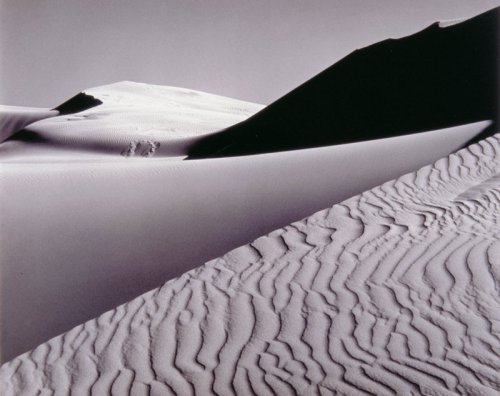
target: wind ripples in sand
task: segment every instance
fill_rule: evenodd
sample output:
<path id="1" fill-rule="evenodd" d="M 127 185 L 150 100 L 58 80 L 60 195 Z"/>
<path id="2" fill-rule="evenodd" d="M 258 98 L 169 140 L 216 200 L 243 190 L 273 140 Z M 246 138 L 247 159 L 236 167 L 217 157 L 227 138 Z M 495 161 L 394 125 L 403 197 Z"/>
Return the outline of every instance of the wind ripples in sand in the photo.
<path id="1" fill-rule="evenodd" d="M 5 395 L 35 392 L 66 392 L 70 388 L 75 394 L 290 395 L 366 394 L 389 395 L 449 395 L 454 394 L 497 395 L 500 390 L 500 302 L 499 293 L 500 271 L 500 139 L 499 134 L 412 173 L 408 174 L 274 232 L 165 284 L 165 285 L 76 328 L 1 366 L 0 383 Z"/>

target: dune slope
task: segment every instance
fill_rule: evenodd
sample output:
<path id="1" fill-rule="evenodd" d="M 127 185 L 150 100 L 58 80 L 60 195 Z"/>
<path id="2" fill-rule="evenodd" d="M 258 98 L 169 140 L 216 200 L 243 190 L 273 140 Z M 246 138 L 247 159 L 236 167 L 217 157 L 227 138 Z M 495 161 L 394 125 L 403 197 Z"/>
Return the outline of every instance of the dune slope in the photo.
<path id="1" fill-rule="evenodd" d="M 0 156 L 3 160 L 20 158 L 37 161 L 43 157 L 51 160 L 70 161 L 81 159 L 119 159 L 132 157 L 141 158 L 149 158 L 153 156 L 187 156 L 187 147 L 202 136 L 221 130 L 242 121 L 263 108 L 263 106 L 238 100 L 188 89 L 139 83 L 126 81 L 87 89 L 56 108 L 61 115 L 33 123 L 17 133 L 0 146 Z"/>
<path id="2" fill-rule="evenodd" d="M 3 365 L 0 369 L 0 385 L 6 396 L 23 392 L 67 392 L 101 394 L 222 394 L 226 395 L 353 394 L 497 395 L 500 389 L 500 300 L 499 296 L 500 266 L 499 218 L 500 200 L 500 135 L 493 136 L 412 173 L 386 183 L 245 245 L 66 333 Z"/>
<path id="3" fill-rule="evenodd" d="M 203 137 L 189 151 L 189 158 L 201 158 L 242 155 L 313 147 L 373 139 L 448 127 L 488 119 L 498 122 L 499 102 L 498 66 L 499 52 L 498 39 L 500 7 L 461 23 L 449 25 L 436 23 L 414 35 L 396 40 L 389 39 L 354 52 L 245 121 L 214 135 Z M 490 132 L 497 131 L 493 126 Z"/>
<path id="4" fill-rule="evenodd" d="M 56 116 L 60 113 L 56 110 L 52 110 L 43 108 L 38 108 L 15 106 L 0 105 L 0 143 L 1 143 L 26 126 L 34 122 L 47 118 Z"/>
<path id="5" fill-rule="evenodd" d="M 109 310 L 203 263 L 269 232 L 400 175 L 430 163 L 458 149 L 488 126 L 487 121 L 459 127 L 393 138 L 313 149 L 246 157 L 192 161 L 179 161 L 162 158 L 127 158 L 118 163 L 115 158 L 90 162 L 78 160 L 63 163 L 52 162 L 30 154 L 30 161 L 18 160 L 0 164 L 0 190 L 2 194 L 0 217 L 2 228 L 0 235 L 0 298 L 1 362 L 5 362 L 45 341 Z"/>

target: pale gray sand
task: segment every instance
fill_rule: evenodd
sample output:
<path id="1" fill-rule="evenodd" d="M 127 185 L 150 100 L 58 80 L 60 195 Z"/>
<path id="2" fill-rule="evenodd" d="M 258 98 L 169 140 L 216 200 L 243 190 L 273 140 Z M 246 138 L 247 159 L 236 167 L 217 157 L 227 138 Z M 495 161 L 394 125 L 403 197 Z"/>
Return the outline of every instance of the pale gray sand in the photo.
<path id="1" fill-rule="evenodd" d="M 53 117 L 59 115 L 58 111 L 44 108 L 38 108 L 14 106 L 0 105 L 0 143 L 6 140 L 16 132 L 28 125 L 34 122 L 47 118 Z"/>
<path id="2" fill-rule="evenodd" d="M 6 395 L 68 393 L 80 394 L 275 395 L 385 394 L 412 395 L 498 395 L 500 391 L 500 241 L 499 215 L 500 203 L 500 134 L 422 168 L 269 234 L 183 275 L 40 346 L 0 367 L 0 385 Z"/>
<path id="3" fill-rule="evenodd" d="M 69 329 L 141 294 L 174 277 L 257 237 L 393 178 L 431 162 L 457 149 L 489 124 L 485 122 L 451 129 L 389 139 L 316 149 L 248 157 L 184 162 L 152 158 L 137 160 L 62 163 L 34 162 L 34 155 L 28 163 L 0 163 L 0 188 L 3 194 L 0 209 L 2 231 L 0 235 L 1 311 L 3 359 L 8 360 Z"/>
<path id="4" fill-rule="evenodd" d="M 31 132 L 30 139 L 23 141 L 12 141 L 0 146 L 0 156 L 3 161 L 11 160 L 38 161 L 43 158 L 53 161 L 73 161 L 79 159 L 88 159 L 101 160 L 106 158 L 119 160 L 124 157 L 145 158 L 164 156 L 185 156 L 188 145 L 197 140 L 200 136 L 215 132 L 244 120 L 265 106 L 188 89 L 139 83 L 125 81 L 84 90 L 83 92 L 101 101 L 100 105 L 74 114 L 62 115 L 31 124 L 26 129 Z M 39 142 L 33 141 L 34 136 Z"/>

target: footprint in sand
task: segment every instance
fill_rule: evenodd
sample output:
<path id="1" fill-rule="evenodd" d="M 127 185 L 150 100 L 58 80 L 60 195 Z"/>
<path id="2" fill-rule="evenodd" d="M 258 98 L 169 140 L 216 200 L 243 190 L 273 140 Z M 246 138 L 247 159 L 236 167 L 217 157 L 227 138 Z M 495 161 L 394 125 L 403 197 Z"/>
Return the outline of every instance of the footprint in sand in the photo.
<path id="1" fill-rule="evenodd" d="M 145 157 L 153 157 L 156 151 L 160 146 L 160 142 L 149 140 L 135 140 L 130 142 L 128 146 L 123 150 L 122 149 L 121 155 L 126 157 L 130 157 L 138 155 Z"/>

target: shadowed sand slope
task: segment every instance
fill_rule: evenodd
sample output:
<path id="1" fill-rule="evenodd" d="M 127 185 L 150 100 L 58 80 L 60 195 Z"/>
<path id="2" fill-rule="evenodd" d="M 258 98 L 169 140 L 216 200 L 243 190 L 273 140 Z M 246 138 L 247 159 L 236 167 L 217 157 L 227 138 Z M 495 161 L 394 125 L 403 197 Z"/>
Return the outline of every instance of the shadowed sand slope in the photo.
<path id="1" fill-rule="evenodd" d="M 44 157 L 52 160 L 71 161 L 82 159 L 120 159 L 124 157 L 182 156 L 187 155 L 187 146 L 198 139 L 202 135 L 215 132 L 242 121 L 263 108 L 263 106 L 238 100 L 187 89 L 130 82 L 125 81 L 118 83 L 87 89 L 56 108 L 62 115 L 31 124 L 0 146 L 0 155 L 4 161 L 11 158 L 36 161 Z"/>
<path id="2" fill-rule="evenodd" d="M 200 158 L 241 155 L 312 147 L 378 138 L 448 127 L 488 119 L 498 122 L 498 60 L 499 8 L 466 21 L 455 24 L 435 24 L 417 34 L 397 40 L 390 39 L 356 51 L 245 121 L 217 134 L 204 137 L 190 149 L 189 158 Z"/>
<path id="3" fill-rule="evenodd" d="M 0 163 L 0 190 L 2 194 L 0 217 L 2 228 L 0 235 L 0 313 L 2 362 L 9 360 L 43 342 L 138 296 L 199 265 L 260 236 L 391 179 L 430 163 L 458 149 L 488 126 L 488 121 L 459 127 L 392 138 L 312 149 L 245 157 L 191 161 L 172 161 L 165 158 L 133 159 L 86 162 L 46 162 L 31 154 L 31 162 Z"/>
<path id="4" fill-rule="evenodd" d="M 103 104 L 102 101 L 86 93 L 81 92 L 76 95 L 60 105 L 53 109 L 57 111 L 62 115 L 66 115 L 75 113 L 83 111 Z"/>
<path id="5" fill-rule="evenodd" d="M 34 122 L 47 118 L 56 116 L 60 113 L 56 110 L 52 110 L 43 108 L 36 108 L 13 106 L 0 105 L 0 143 L 1 143 L 26 126 Z"/>
<path id="6" fill-rule="evenodd" d="M 497 395 L 500 390 L 500 300 L 499 296 L 500 266 L 499 218 L 500 200 L 500 135 L 493 136 L 426 167 L 375 188 L 243 246 L 54 339 L 0 367 L 0 384 L 6 396 L 26 391 L 91 393 L 96 394 L 304 395 L 353 394 Z"/>

